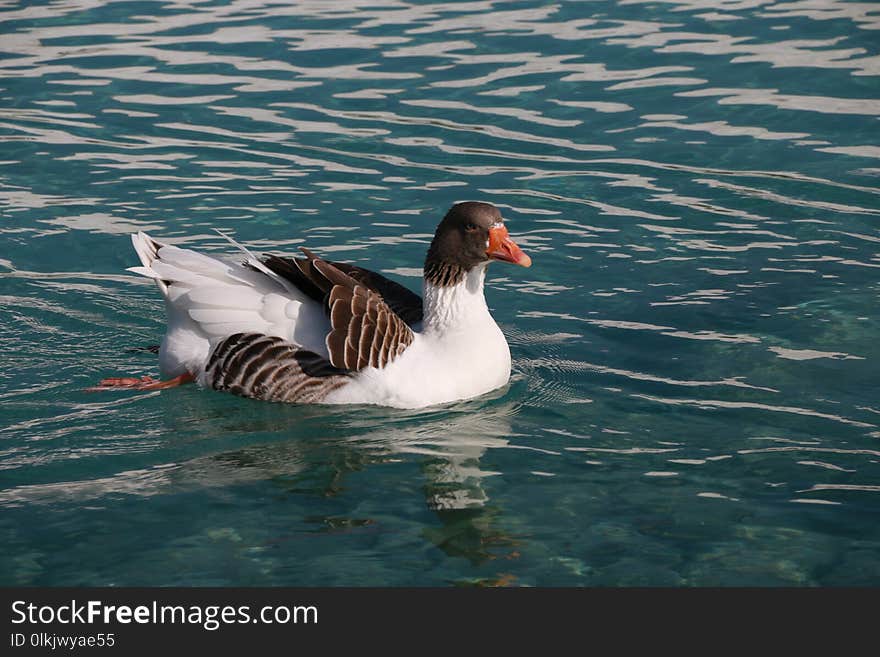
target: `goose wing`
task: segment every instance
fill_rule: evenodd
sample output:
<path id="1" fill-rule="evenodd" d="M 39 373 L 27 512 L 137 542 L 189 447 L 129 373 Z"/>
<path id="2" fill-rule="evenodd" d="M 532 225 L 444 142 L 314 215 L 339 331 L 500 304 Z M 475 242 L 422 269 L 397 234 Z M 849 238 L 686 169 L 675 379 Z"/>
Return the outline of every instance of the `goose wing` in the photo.
<path id="1" fill-rule="evenodd" d="M 355 372 L 368 367 L 383 368 L 398 356 L 412 343 L 414 336 L 410 324 L 421 320 L 421 299 L 402 286 L 374 272 L 354 266 L 328 262 L 318 257 L 307 249 L 301 248 L 306 257 L 289 259 L 272 256 L 263 263 L 275 273 L 293 283 L 299 290 L 322 304 L 330 320 L 331 328 L 325 340 L 330 362 L 336 368 Z"/>

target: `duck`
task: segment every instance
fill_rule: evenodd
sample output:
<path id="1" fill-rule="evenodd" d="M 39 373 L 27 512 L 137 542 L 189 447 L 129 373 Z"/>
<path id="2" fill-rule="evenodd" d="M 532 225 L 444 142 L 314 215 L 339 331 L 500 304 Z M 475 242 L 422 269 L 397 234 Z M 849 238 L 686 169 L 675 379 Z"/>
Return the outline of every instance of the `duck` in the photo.
<path id="1" fill-rule="evenodd" d="M 453 204 L 438 225 L 423 262 L 422 296 L 376 272 L 359 266 L 322 258 L 300 246 L 301 256 L 256 255 L 226 236 L 244 256 L 232 262 L 159 241 L 140 231 L 130 237 L 141 265 L 127 270 L 154 280 L 165 301 L 166 331 L 158 350 L 161 379 L 122 377 L 104 379 L 94 389 L 160 390 L 192 382 L 206 388 L 259 400 L 305 404 L 367 404 L 400 408 L 421 408 L 480 396 L 508 384 L 511 371 L 510 347 L 485 302 L 484 287 L 488 265 L 497 261 L 529 268 L 531 259 L 510 236 L 499 208 L 488 202 L 470 201 Z"/>

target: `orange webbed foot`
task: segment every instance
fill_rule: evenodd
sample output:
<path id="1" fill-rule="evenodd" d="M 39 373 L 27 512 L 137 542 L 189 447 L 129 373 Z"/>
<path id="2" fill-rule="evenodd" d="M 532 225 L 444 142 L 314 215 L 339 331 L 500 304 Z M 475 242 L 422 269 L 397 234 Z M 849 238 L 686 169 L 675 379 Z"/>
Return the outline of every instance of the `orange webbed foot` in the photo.
<path id="1" fill-rule="evenodd" d="M 185 384 L 195 380 L 194 374 L 186 373 L 177 377 L 162 381 L 149 376 L 143 376 L 139 378 L 133 377 L 122 377 L 108 378 L 101 380 L 97 386 L 91 387 L 86 389 L 87 392 L 97 392 L 111 390 L 132 390 L 145 391 L 165 389 Z"/>

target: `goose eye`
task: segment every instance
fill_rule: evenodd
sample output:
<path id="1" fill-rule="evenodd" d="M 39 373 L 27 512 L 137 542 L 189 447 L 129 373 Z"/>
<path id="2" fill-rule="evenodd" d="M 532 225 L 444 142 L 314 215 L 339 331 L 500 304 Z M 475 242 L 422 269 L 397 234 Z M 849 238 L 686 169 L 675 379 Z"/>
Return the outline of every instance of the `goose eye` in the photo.
<path id="1" fill-rule="evenodd" d="M 477 227 L 474 223 L 470 222 L 468 223 L 467 223 L 465 227 L 466 231 L 471 232 L 476 231 Z"/>

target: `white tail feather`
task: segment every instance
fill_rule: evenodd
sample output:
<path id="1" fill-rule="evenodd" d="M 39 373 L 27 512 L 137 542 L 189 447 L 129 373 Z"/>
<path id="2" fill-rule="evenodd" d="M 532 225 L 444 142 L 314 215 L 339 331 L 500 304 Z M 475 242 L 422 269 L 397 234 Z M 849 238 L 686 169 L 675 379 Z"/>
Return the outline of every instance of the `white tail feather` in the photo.
<path id="1" fill-rule="evenodd" d="M 168 317 L 168 330 L 160 349 L 160 367 L 165 375 L 174 376 L 186 372 L 197 373 L 204 365 L 211 350 L 218 340 L 238 332 L 255 332 L 279 337 L 296 343 L 304 339 L 303 347 L 321 354 L 325 349 L 323 338 L 329 328 L 326 318 L 319 308 L 314 308 L 314 316 L 303 324 L 299 319 L 302 303 L 315 305 L 290 282 L 270 270 L 249 250 L 228 236 L 217 232 L 245 255 L 244 264 L 228 262 L 187 249 L 161 243 L 141 231 L 131 237 L 142 266 L 129 268 L 132 272 L 155 280 L 165 298 Z"/>
<path id="2" fill-rule="evenodd" d="M 158 251 L 163 245 L 155 241 L 143 232 L 139 232 L 131 236 L 134 248 L 143 266 L 128 268 L 128 270 L 142 275 L 146 277 L 154 279 L 163 294 L 167 296 L 168 290 L 167 285 L 158 274 L 152 268 L 152 264 L 158 256 Z"/>
<path id="3" fill-rule="evenodd" d="M 285 279 L 274 272 L 263 264 L 249 249 L 218 229 L 214 229 L 217 233 L 241 251 L 245 256 L 245 261 L 247 265 L 259 271 L 279 283 L 285 290 L 299 295 L 298 290 Z"/>
<path id="4" fill-rule="evenodd" d="M 155 279 L 159 278 L 157 273 L 148 267 L 130 267 L 125 270 L 147 277 Z"/>

